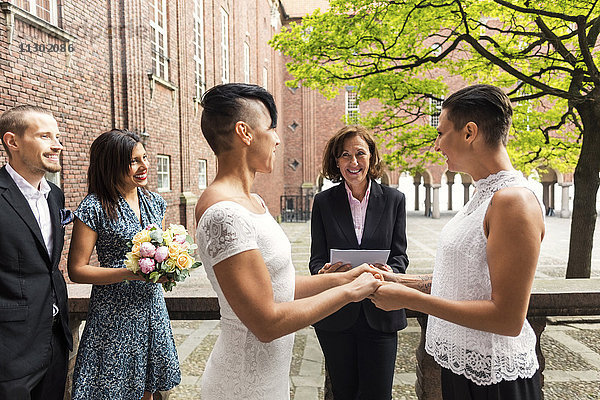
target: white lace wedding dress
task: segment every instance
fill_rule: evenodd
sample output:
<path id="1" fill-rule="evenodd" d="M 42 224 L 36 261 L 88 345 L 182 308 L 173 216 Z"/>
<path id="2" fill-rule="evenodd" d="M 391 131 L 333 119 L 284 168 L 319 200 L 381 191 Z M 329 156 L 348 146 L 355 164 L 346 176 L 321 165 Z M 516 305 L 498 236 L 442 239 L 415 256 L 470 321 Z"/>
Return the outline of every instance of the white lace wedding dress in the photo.
<path id="1" fill-rule="evenodd" d="M 475 182 L 476 191 L 472 199 L 447 224 L 441 231 L 435 263 L 431 291 L 432 295 L 454 300 L 486 300 L 491 298 L 491 284 L 486 253 L 487 240 L 483 227 L 484 218 L 492 197 L 496 191 L 508 187 L 527 187 L 527 181 L 519 171 L 502 171 Z M 436 361 L 439 365 L 467 378 L 479 385 L 495 384 L 503 380 L 511 381 L 520 378 L 530 378 L 539 367 L 535 351 L 536 335 L 526 319 L 520 334 L 515 338 L 467 328 L 429 315 L 426 335 L 426 350 Z"/>
<path id="2" fill-rule="evenodd" d="M 289 399 L 289 374 L 294 337 L 293 333 L 268 343 L 262 343 L 240 320 L 231 308 L 223 294 L 214 273 L 213 266 L 219 262 L 241 252 L 259 248 L 271 277 L 274 298 L 275 302 L 286 302 L 294 299 L 295 273 L 291 257 L 291 245 L 281 228 L 269 213 L 255 214 L 235 202 L 223 201 L 213 205 L 206 210 L 199 222 L 196 235 L 199 253 L 208 277 L 218 297 L 221 315 L 221 332 L 209 358 L 202 379 L 202 390 L 201 395 L 203 400 L 282 400 Z"/>

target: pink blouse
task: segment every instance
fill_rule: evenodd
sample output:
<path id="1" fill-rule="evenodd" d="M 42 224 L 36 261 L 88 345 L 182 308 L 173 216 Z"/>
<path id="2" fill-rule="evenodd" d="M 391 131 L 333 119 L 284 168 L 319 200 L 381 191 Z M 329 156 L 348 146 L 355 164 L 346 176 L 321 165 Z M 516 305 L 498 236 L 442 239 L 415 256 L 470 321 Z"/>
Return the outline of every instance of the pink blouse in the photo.
<path id="1" fill-rule="evenodd" d="M 353 197 L 351 190 L 345 182 L 345 187 L 347 192 L 354 228 L 359 246 L 361 244 L 366 214 L 369 199 L 371 184 L 370 179 L 368 185 L 365 195 L 361 201 Z"/>

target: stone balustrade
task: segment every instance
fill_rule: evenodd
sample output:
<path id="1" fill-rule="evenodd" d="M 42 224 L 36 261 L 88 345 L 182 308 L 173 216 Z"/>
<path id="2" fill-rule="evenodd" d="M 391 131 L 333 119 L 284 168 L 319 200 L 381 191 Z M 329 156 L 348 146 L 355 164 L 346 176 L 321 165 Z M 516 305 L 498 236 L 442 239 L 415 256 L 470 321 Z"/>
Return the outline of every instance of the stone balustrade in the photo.
<path id="1" fill-rule="evenodd" d="M 547 317 L 558 316 L 579 316 L 600 315 L 600 278 L 592 279 L 538 279 L 534 283 L 527 317 L 538 338 L 537 351 L 543 383 L 543 375 L 545 360 L 540 348 L 540 337 L 546 326 Z M 187 287 L 183 285 L 173 292 L 165 294 L 166 303 L 172 320 L 203 320 L 219 318 L 219 305 L 212 288 L 207 283 L 199 286 Z M 407 316 L 418 320 L 421 327 L 421 339 L 417 352 L 417 380 L 415 389 L 419 399 L 441 399 L 439 368 L 430 356 L 424 352 L 425 331 L 427 320 L 426 315 L 408 310 Z M 73 284 L 68 286 L 69 292 L 69 311 L 70 323 L 73 334 L 75 347 L 70 360 L 70 372 L 72 371 L 79 338 L 79 328 L 87 313 L 91 285 L 79 285 Z M 70 393 L 66 393 L 65 399 L 70 399 Z M 71 384 L 67 384 L 68 392 Z"/>

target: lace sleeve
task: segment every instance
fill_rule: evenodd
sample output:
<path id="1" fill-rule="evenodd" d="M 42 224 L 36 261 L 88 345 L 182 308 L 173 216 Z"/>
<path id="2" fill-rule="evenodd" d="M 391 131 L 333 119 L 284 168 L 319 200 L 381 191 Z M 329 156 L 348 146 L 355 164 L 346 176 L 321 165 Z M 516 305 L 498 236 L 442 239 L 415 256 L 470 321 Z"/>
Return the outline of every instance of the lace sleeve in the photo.
<path id="1" fill-rule="evenodd" d="M 202 217 L 198 227 L 197 236 L 197 240 L 200 251 L 206 255 L 208 259 L 204 261 L 214 265 L 221 261 L 247 250 L 258 249 L 255 229 L 249 216 L 237 207 L 219 205 L 219 204 L 208 209 Z"/>

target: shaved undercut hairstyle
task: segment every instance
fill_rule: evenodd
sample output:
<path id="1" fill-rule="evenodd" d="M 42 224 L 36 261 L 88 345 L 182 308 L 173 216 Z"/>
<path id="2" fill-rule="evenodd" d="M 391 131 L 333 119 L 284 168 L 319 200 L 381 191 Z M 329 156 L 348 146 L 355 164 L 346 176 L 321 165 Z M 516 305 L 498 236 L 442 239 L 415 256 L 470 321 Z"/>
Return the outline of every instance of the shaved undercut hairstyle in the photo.
<path id="1" fill-rule="evenodd" d="M 255 128 L 257 116 L 255 106 L 252 102 L 259 101 L 265 106 L 269 113 L 271 120 L 270 128 L 275 128 L 277 124 L 277 111 L 273 97 L 268 91 L 261 87 L 256 85 L 236 83 L 229 83 L 216 86 L 210 89 L 203 95 L 201 103 L 203 109 L 201 119 L 201 127 L 203 134 L 211 148 L 216 155 L 231 149 L 231 141 L 236 123 L 242 121 Z"/>
<path id="2" fill-rule="evenodd" d="M 476 123 L 486 142 L 489 146 L 494 147 L 500 144 L 506 146 L 508 139 L 508 134 L 512 121 L 513 109 L 509 98 L 500 88 L 490 85 L 481 84 L 466 87 L 450 95 L 442 104 L 442 109 L 447 111 L 447 117 L 453 124 L 456 130 L 462 129 L 468 122 L 472 122 Z"/>

